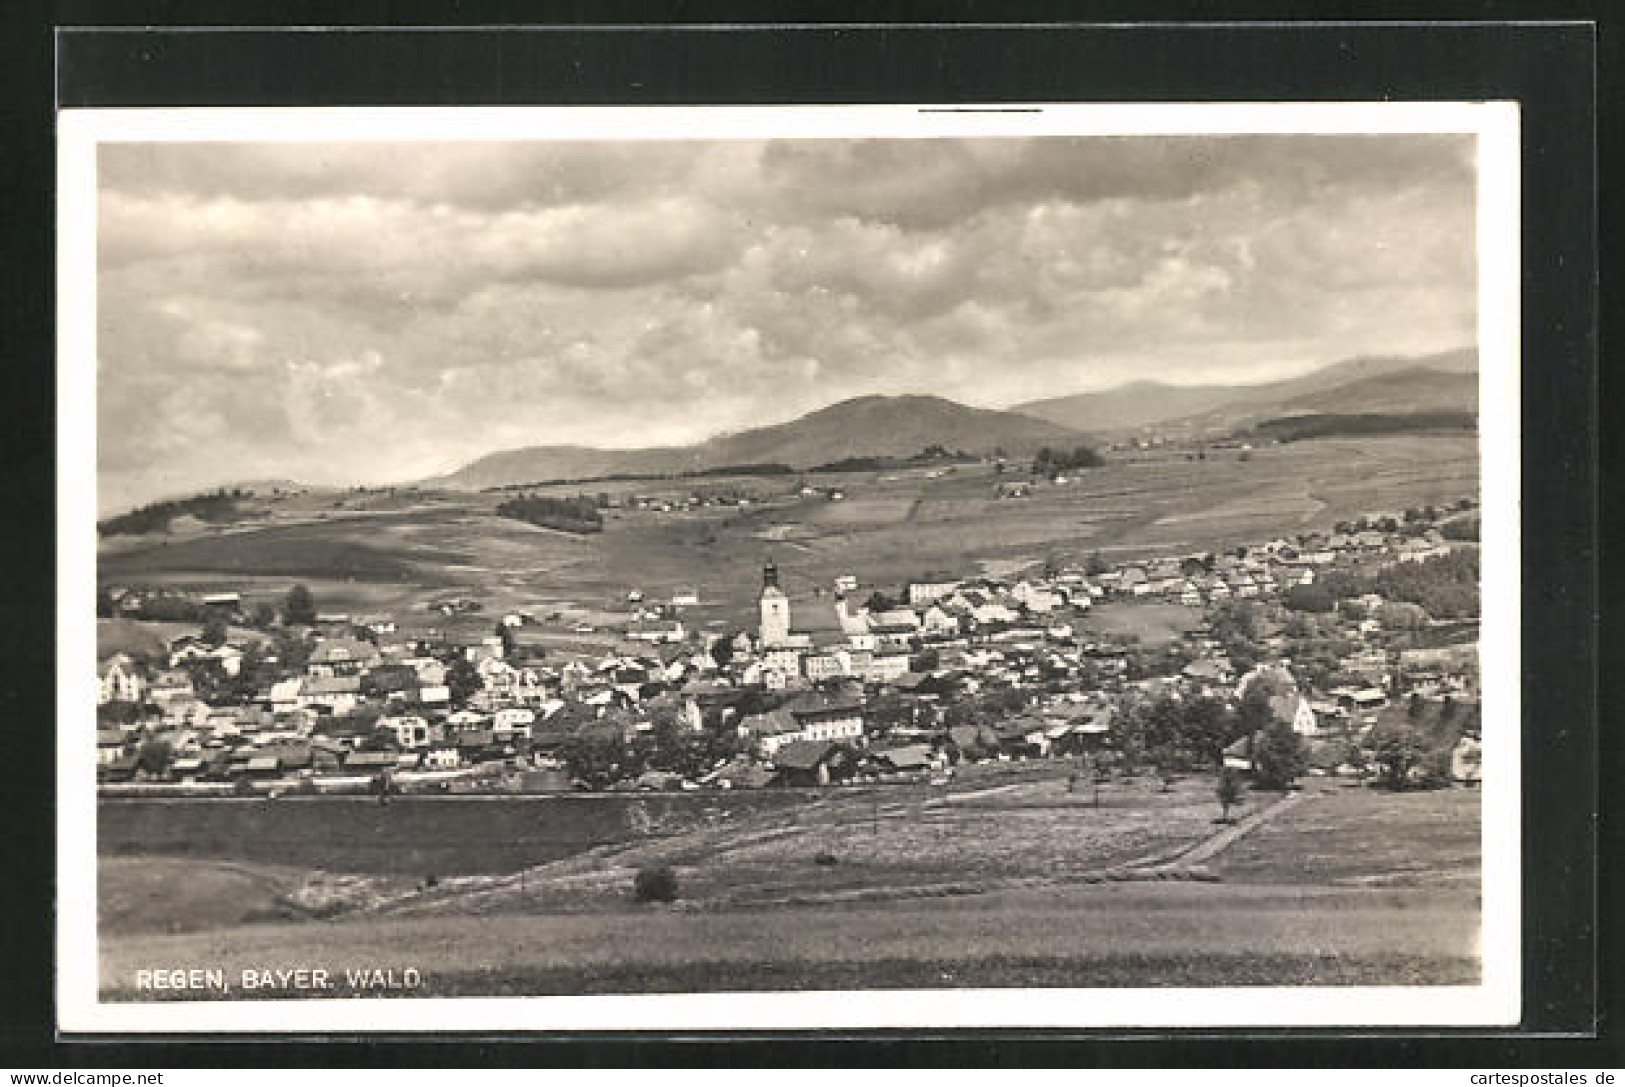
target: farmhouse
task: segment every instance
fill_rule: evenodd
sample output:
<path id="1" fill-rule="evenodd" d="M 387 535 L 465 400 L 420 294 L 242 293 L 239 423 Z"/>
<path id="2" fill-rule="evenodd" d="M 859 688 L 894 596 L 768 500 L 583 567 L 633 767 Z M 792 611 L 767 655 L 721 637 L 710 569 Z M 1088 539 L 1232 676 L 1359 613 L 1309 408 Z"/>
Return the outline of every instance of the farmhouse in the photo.
<path id="1" fill-rule="evenodd" d="M 817 786 L 848 778 L 856 771 L 857 760 L 852 750 L 844 745 L 828 741 L 798 740 L 785 745 L 774 754 L 772 760 L 782 783 L 797 786 Z"/>

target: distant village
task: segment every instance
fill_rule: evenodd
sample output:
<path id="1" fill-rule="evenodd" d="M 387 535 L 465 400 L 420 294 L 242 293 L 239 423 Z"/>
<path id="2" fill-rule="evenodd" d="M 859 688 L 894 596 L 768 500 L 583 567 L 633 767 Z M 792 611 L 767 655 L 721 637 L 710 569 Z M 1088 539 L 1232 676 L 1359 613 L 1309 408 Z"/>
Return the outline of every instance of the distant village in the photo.
<path id="1" fill-rule="evenodd" d="M 274 606 L 247 606 L 239 592 L 181 595 L 195 627 L 151 649 L 110 651 L 98 664 L 97 780 L 104 793 L 292 797 L 330 793 L 467 793 L 833 787 L 852 782 L 911 781 L 947 785 L 964 762 L 1072 759 L 1081 773 L 1234 771 L 1278 773 L 1283 746 L 1291 774 L 1349 775 L 1402 787 L 1476 783 L 1480 755 L 1476 514 L 1470 498 L 1450 506 L 1371 514 L 1336 528 L 1214 552 L 1142 561 L 1050 560 L 1003 578 L 967 570 L 926 572 L 904 584 L 872 586 L 857 569 L 792 597 L 772 556 L 763 556 L 755 629 L 693 630 L 704 586 L 685 587 L 654 600 L 628 585 L 614 646 L 589 653 L 560 648 L 539 608 L 485 615 L 474 599 L 442 604 L 445 615 L 484 620 L 473 633 L 403 633 L 396 615 L 328 615 L 301 585 Z M 103 618 L 151 618 L 176 590 L 130 585 L 103 587 Z M 1166 637 L 1149 633 L 1171 613 L 1191 621 Z"/>

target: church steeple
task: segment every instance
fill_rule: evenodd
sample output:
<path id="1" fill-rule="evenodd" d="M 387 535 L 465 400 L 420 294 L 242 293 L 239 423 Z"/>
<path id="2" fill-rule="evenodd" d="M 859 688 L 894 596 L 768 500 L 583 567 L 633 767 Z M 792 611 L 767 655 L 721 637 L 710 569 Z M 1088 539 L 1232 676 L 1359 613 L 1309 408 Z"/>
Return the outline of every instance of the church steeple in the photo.
<path id="1" fill-rule="evenodd" d="M 770 556 L 763 567 L 763 586 L 759 599 L 760 626 L 758 635 L 763 646 L 777 646 L 785 644 L 789 640 L 791 622 L 790 602 L 778 583 L 778 570 Z"/>

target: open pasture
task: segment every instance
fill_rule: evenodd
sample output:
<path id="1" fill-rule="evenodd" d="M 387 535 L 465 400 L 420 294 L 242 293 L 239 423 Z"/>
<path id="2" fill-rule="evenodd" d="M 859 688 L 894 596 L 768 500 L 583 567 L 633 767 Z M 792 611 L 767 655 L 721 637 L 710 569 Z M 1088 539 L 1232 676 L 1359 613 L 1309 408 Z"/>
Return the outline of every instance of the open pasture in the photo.
<path id="1" fill-rule="evenodd" d="M 331 969 L 386 962 L 423 971 L 427 983 L 417 996 L 707 990 L 983 986 L 1461 984 L 1477 979 L 1479 940 L 1475 855 L 1461 845 L 1477 834 L 1476 794 L 1445 792 L 1399 797 L 1315 782 L 1297 802 L 1280 806 L 1275 793 L 1250 796 L 1244 809 L 1270 818 L 1206 863 L 1221 880 L 1082 881 L 1087 872 L 1177 853 L 1215 834 L 1211 777 L 1194 774 L 1166 793 L 1148 782 L 1115 781 L 1096 807 L 1085 789 L 1070 793 L 1054 767 L 999 764 L 944 798 L 926 787 L 828 791 L 787 806 L 729 796 L 730 815 L 666 825 L 503 876 L 447 878 L 428 890 L 383 874 L 321 924 L 286 923 L 290 895 L 300 904 L 298 872 L 198 858 L 161 860 L 147 875 L 135 859 L 103 856 L 103 992 L 128 999 L 135 969 L 151 963 L 224 967 L 229 974 L 272 960 Z M 201 897 L 186 912 L 209 923 L 174 932 L 158 911 L 141 908 L 142 890 L 158 877 L 189 879 Z M 629 900 L 632 872 L 647 864 L 671 864 L 679 874 L 683 895 L 675 906 L 637 906 Z M 1456 843 L 1435 868 L 1405 862 L 1448 840 Z M 1331 866 L 1316 856 L 1333 848 L 1339 857 Z"/>
<path id="2" fill-rule="evenodd" d="M 269 963 L 306 963 L 341 976 L 345 968 L 390 964 L 423 972 L 422 996 L 687 991 L 1063 986 L 1466 984 L 1477 979 L 1477 917 L 1456 896 L 1426 891 L 1236 887 L 1206 884 L 1156 883 L 1022 889 L 987 895 L 752 910 L 691 911 L 629 906 L 587 913 L 502 917 L 499 927 L 455 917 L 383 918 L 292 926 L 260 925 L 102 941 L 103 994 L 110 999 L 133 998 L 135 970 L 151 964 L 224 968 L 229 979 Z"/>
<path id="3" fill-rule="evenodd" d="M 1202 460 L 1126 457 L 1058 484 L 1038 483 L 1027 498 L 998 499 L 992 470 L 975 465 L 935 478 L 924 472 L 847 473 L 837 476 L 845 501 L 779 497 L 761 506 L 667 513 L 609 510 L 602 533 L 577 537 L 493 516 L 500 494 L 421 493 L 390 511 L 309 510 L 309 520 L 229 529 L 166 544 L 105 544 L 99 573 L 104 583 L 166 582 L 200 588 L 240 588 L 258 576 L 285 589 L 294 580 L 327 582 L 344 597 L 344 585 L 397 586 L 392 602 L 423 602 L 437 592 L 476 596 L 492 609 L 555 602 L 590 608 L 619 608 L 631 587 L 659 600 L 679 586 L 695 586 L 724 622 L 750 623 L 762 560 L 772 552 L 791 592 L 809 592 L 848 572 L 877 587 L 892 587 L 932 569 L 971 571 L 979 560 L 1079 559 L 1095 551 L 1112 558 L 1215 550 L 1330 525 L 1362 513 L 1451 500 L 1476 492 L 1476 437 L 1443 433 L 1308 441 L 1254 450 L 1246 461 L 1227 449 Z M 624 481 L 613 486 L 635 493 L 648 485 Z M 598 489 L 595 485 L 562 486 L 561 494 Z M 784 488 L 790 483 L 747 479 L 758 486 Z"/>
<path id="4" fill-rule="evenodd" d="M 1478 887 L 1481 861 L 1480 794 L 1477 790 L 1449 789 L 1399 793 L 1337 785 L 1319 785 L 1312 800 L 1285 812 L 1222 854 L 1214 866 L 1228 881 L 1334 885 Z"/>

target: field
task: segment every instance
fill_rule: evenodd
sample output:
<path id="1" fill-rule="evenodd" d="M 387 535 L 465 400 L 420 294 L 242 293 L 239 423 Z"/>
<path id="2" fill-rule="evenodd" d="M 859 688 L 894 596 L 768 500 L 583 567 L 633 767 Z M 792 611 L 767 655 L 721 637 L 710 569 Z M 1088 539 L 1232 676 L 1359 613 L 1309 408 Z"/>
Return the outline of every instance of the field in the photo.
<path id="1" fill-rule="evenodd" d="M 592 806 L 624 798 L 559 799 L 580 823 L 575 852 L 516 870 L 483 863 L 479 873 L 428 880 L 393 866 L 369 876 L 321 869 L 344 849 L 292 831 L 314 806 L 259 802 L 275 821 L 261 832 L 280 839 L 280 866 L 204 856 L 166 857 L 153 866 L 106 849 L 100 863 L 104 989 L 113 998 L 129 998 L 132 971 L 152 963 L 240 968 L 273 961 L 341 970 L 367 964 L 416 968 L 428 979 L 418 995 L 902 986 L 1463 983 L 1477 975 L 1477 793 L 1453 790 L 1397 796 L 1314 778 L 1301 793 L 1249 795 L 1235 826 L 1216 825 L 1211 778 L 1192 775 L 1165 792 L 1152 780 L 1114 779 L 1100 793 L 1068 786 L 1063 766 L 1019 763 L 985 767 L 950 790 L 913 786 L 809 792 L 792 800 L 731 807 L 696 818 L 704 797 L 673 798 L 697 806 L 685 815 L 617 823 Z M 674 905 L 635 905 L 629 893 L 634 871 L 653 864 L 673 867 L 682 889 Z M 367 809 L 427 829 L 438 802 Z M 165 883 L 185 884 L 178 898 L 155 893 Z"/>
<path id="2" fill-rule="evenodd" d="M 689 827 L 786 810 L 811 801 L 813 795 L 798 790 L 731 794 L 666 794 L 591 796 L 404 796 L 384 807 L 368 797 L 158 799 L 104 798 L 98 802 L 97 848 L 105 857 L 150 856 L 220 860 L 351 873 L 418 877 L 507 873 L 574 855 L 592 846 L 624 841 L 639 828 L 670 833 Z"/>
<path id="3" fill-rule="evenodd" d="M 979 897 L 716 913 L 627 908 L 596 914 L 503 917 L 500 928 L 445 917 L 279 926 L 253 926 L 116 941 L 104 949 L 102 967 L 108 998 L 129 997 L 137 968 L 208 963 L 234 979 L 245 968 L 301 962 L 340 975 L 347 968 L 386 966 L 418 969 L 426 980 L 420 996 L 835 988 L 1470 983 L 1477 977 L 1476 923 L 1454 898 L 1434 892 L 1347 890 L 1319 893 L 1302 889 L 1127 883 L 1093 887 L 1061 887 L 1001 892 Z"/>
<path id="4" fill-rule="evenodd" d="M 1091 606 L 1082 624 L 1084 630 L 1098 634 L 1135 637 L 1148 646 L 1157 646 L 1179 639 L 1185 632 L 1199 628 L 1203 619 L 1202 609 L 1175 604 L 1155 603 L 1108 603 Z"/>
<path id="5" fill-rule="evenodd" d="M 1327 439 L 1254 450 L 1245 461 L 1233 450 L 1215 451 L 1201 461 L 1164 453 L 1123 454 L 1062 484 L 1036 485 L 1028 498 L 999 499 L 994 471 L 986 465 L 959 466 L 952 472 L 889 471 L 815 476 L 818 485 L 842 489 L 844 501 L 796 495 L 793 480 L 751 478 L 557 485 L 541 492 L 681 495 L 711 485 L 749 486 L 761 499 L 749 507 L 708 507 L 687 511 L 608 510 L 603 533 L 586 537 L 542 529 L 493 514 L 501 495 L 433 491 L 409 496 L 317 494 L 248 502 L 249 521 L 226 527 L 195 524 L 170 536 L 103 541 L 99 575 L 103 583 L 164 583 L 195 590 L 236 589 L 250 599 L 276 599 L 295 579 L 309 583 L 324 610 L 392 610 L 426 625 L 439 619 L 426 605 L 459 594 L 474 595 L 489 611 L 516 607 L 604 611 L 620 608 L 630 587 L 659 600 L 679 586 L 696 586 L 703 602 L 693 625 L 734 625 L 748 620 L 762 560 L 772 552 L 792 593 L 828 585 L 837 574 L 855 574 L 865 586 L 894 589 L 907 578 L 940 568 L 970 573 L 979 565 L 1007 570 L 1050 557 L 1077 559 L 1097 551 L 1109 558 L 1206 551 L 1317 528 L 1364 513 L 1446 501 L 1477 493 L 1476 436 L 1442 433 Z"/>

